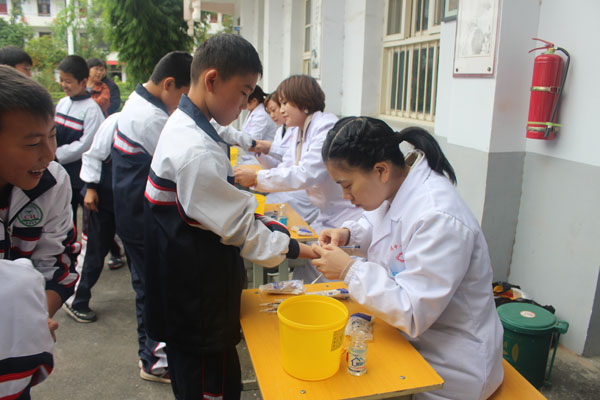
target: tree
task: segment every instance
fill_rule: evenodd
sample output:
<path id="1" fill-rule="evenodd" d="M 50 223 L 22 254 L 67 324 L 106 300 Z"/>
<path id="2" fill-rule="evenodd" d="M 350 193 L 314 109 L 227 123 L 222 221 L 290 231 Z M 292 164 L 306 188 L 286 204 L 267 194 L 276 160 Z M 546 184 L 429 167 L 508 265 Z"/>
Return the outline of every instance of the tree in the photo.
<path id="1" fill-rule="evenodd" d="M 56 82 L 54 75 L 54 71 L 61 60 L 68 55 L 64 45 L 59 43 L 53 38 L 49 36 L 40 36 L 42 37 L 32 39 L 28 41 L 25 49 L 32 58 L 33 63 L 33 67 L 35 71 L 34 78 L 51 92 L 60 91 L 60 87 Z"/>
<path id="2" fill-rule="evenodd" d="M 11 45 L 23 48 L 26 41 L 33 36 L 33 29 L 25 24 L 21 6 L 21 0 L 13 0 L 12 4 L 10 17 L 8 22 L 0 18 L 0 48 L 9 45 Z"/>
<path id="3" fill-rule="evenodd" d="M 58 42 L 67 43 L 67 36 L 70 28 L 74 33 L 74 48 L 75 54 L 79 55 L 86 59 L 93 57 L 104 59 L 108 53 L 108 47 L 105 42 L 105 30 L 101 16 L 102 10 L 102 2 L 97 0 L 88 1 L 86 0 L 75 0 L 59 12 L 53 23 L 53 34 Z"/>
<path id="4" fill-rule="evenodd" d="M 148 79 L 155 65 L 162 56 L 171 51 L 178 50 L 190 51 L 192 40 L 187 34 L 187 25 L 183 18 L 183 2 L 179 0 L 102 0 L 105 19 L 109 26 L 108 37 L 111 43 L 111 48 L 119 53 L 119 61 L 126 63 L 128 76 L 136 82 L 142 82 Z"/>

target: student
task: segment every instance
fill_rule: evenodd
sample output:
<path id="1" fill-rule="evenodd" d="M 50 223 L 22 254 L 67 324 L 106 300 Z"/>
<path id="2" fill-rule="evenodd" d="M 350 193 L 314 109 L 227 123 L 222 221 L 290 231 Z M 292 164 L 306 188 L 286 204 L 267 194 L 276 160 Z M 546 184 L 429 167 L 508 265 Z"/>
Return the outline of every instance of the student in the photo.
<path id="1" fill-rule="evenodd" d="M 236 119 L 253 91 L 262 68 L 257 52 L 248 41 L 234 34 L 218 34 L 205 41 L 196 51 L 192 64 L 189 96 L 184 96 L 162 131 L 153 159 L 146 189 L 145 216 L 147 271 L 145 316 L 149 334 L 155 339 L 166 342 L 173 390 L 177 399 L 226 398 L 240 398 L 241 372 L 235 345 L 240 341 L 240 298 L 246 277 L 242 257 L 268 267 L 277 265 L 287 257 L 315 256 L 309 246 L 299 244 L 284 233 L 270 230 L 283 228 L 277 222 L 256 220 L 254 213 L 257 203 L 254 196 L 247 192 L 238 190 L 233 184 L 233 171 L 227 156 L 228 147 L 209 122 L 213 117 L 219 125 L 227 126 Z"/>
<path id="2" fill-rule="evenodd" d="M 294 190 L 305 190 L 313 206 L 319 209 L 319 214 L 312 226 L 316 233 L 323 229 L 335 227 L 347 220 L 359 218 L 361 210 L 355 207 L 342 197 L 342 191 L 329 175 L 321 157 L 321 146 L 329 130 L 333 127 L 337 120 L 335 115 L 323 112 L 325 105 L 325 95 L 314 78 L 306 75 L 296 75 L 288 78 L 279 85 L 277 92 L 281 105 L 281 111 L 287 127 L 298 127 L 295 145 L 288 149 L 289 157 L 275 168 L 258 171 L 240 168 L 235 169 L 235 181 L 245 187 L 252 187 L 259 192 L 280 192 Z M 295 267 L 294 279 L 302 279 L 306 282 L 311 282 L 320 275 L 311 264 L 307 263 L 304 267 Z"/>
<path id="3" fill-rule="evenodd" d="M 217 130 L 224 140 L 228 142 L 228 137 L 223 133 L 223 129 L 230 131 L 226 134 L 235 136 L 240 135 L 250 137 L 253 146 L 258 140 L 273 141 L 277 126 L 269 116 L 264 106 L 264 100 L 266 95 L 258 84 L 249 97 L 247 107 L 249 112 L 242 126 L 241 132 L 236 130 L 230 126 L 224 128 L 214 125 Z M 256 157 L 252 154 L 246 154 L 238 158 L 237 165 L 259 164 Z M 245 145 L 246 140 L 242 139 L 235 139 L 227 143 L 232 144 L 237 144 L 246 151 L 251 149 Z"/>
<path id="4" fill-rule="evenodd" d="M 144 282 L 145 275 L 144 258 L 144 226 L 143 211 L 144 193 L 151 161 L 162 129 L 170 114 L 176 109 L 181 95 L 188 92 L 190 83 L 190 68 L 192 56 L 186 52 L 176 51 L 167 54 L 158 61 L 149 80 L 143 84 L 139 84 L 129 97 L 123 108 L 118 121 L 112 152 L 114 209 L 117 233 L 123 242 L 131 273 L 132 285 L 136 293 L 136 311 L 138 327 L 138 351 L 141 362 L 140 367 L 140 378 L 169 384 L 169 375 L 164 347 L 164 343 L 158 343 L 148 337 L 143 320 L 144 299 L 145 295 Z"/>
<path id="5" fill-rule="evenodd" d="M 0 50 L 0 64 L 8 65 L 14 68 L 29 77 L 31 77 L 31 70 L 33 62 L 29 54 L 20 48 L 15 46 L 6 46 Z"/>
<path id="6" fill-rule="evenodd" d="M 49 329 L 44 277 L 35 269 L 30 260 L 24 259 L 19 259 L 14 261 L 0 260 L 0 328 L 0 399 L 30 399 L 30 388 L 46 379 L 53 370 L 53 353 L 54 345 L 53 334 Z M 51 328 L 56 329 L 57 323 Z"/>
<path id="7" fill-rule="evenodd" d="M 83 205 L 83 197 L 81 193 L 84 185 L 79 176 L 81 168 L 81 157 L 90 147 L 97 129 L 104 120 L 104 116 L 98 104 L 91 98 L 86 89 L 89 72 L 86 61 L 82 57 L 75 55 L 70 55 L 63 59 L 58 66 L 61 87 L 67 96 L 60 99 L 56 107 L 55 121 L 57 131 L 56 135 L 57 145 L 55 159 L 64 166 L 68 173 L 71 181 L 73 218 L 77 222 L 77 205 Z"/>
<path id="8" fill-rule="evenodd" d="M 77 267 L 81 277 L 75 289 L 75 293 L 63 306 L 66 312 L 78 322 L 87 323 L 96 321 L 97 317 L 95 312 L 90 309 L 91 290 L 99 278 L 104 264 L 104 260 L 114 242 L 114 236 L 116 232 L 112 188 L 112 173 L 111 150 L 119 112 L 108 117 L 100 126 L 94 138 L 91 148 L 82 156 L 82 166 L 80 177 L 85 184 L 82 237 L 82 250 L 79 256 Z"/>
<path id="9" fill-rule="evenodd" d="M 68 175 L 60 165 L 53 161 L 56 148 L 56 131 L 53 119 L 54 107 L 50 95 L 42 86 L 10 67 L 0 65 L 0 225 L 0 259 L 30 258 L 35 268 L 44 275 L 48 315 L 52 318 L 61 305 L 73 292 L 73 287 L 78 278 L 75 268 L 75 259 L 79 250 L 70 207 L 71 192 Z"/>
<path id="10" fill-rule="evenodd" d="M 262 165 L 266 168 L 274 168 L 281 164 L 289 148 L 295 145 L 296 137 L 297 127 L 293 127 L 287 128 L 280 110 L 280 106 L 276 92 L 265 97 L 265 104 L 271 118 L 279 127 L 272 142 L 265 140 L 256 140 L 257 143 L 253 149 L 257 154 L 257 158 Z M 288 203 L 308 224 L 314 223 L 318 215 L 318 209 L 312 205 L 304 190 L 296 190 L 296 191 L 268 193 L 266 197 L 266 204 Z M 287 157 L 292 155 L 288 152 Z"/>
<path id="11" fill-rule="evenodd" d="M 107 112 L 110 105 L 110 92 L 109 88 L 102 80 L 106 70 L 102 61 L 97 58 L 92 58 L 87 61 L 89 72 L 89 77 L 87 83 L 87 90 L 91 97 L 100 107 L 105 117 L 109 114 Z"/>
<path id="12" fill-rule="evenodd" d="M 401 330 L 444 380 L 442 389 L 419 395 L 422 399 L 487 399 L 503 380 L 502 355 L 503 330 L 495 309 L 491 288 L 492 272 L 486 241 L 477 221 L 453 187 L 456 179 L 453 169 L 433 137 L 421 128 L 407 128 L 398 133 L 391 130 L 383 121 L 366 117 L 349 117 L 340 120 L 328 134 L 322 149 L 322 156 L 333 179 L 342 187 L 345 197 L 366 211 L 360 221 L 346 221 L 341 228 L 321 231 L 319 241 L 325 246 L 313 248 L 322 257 L 312 262 L 329 279 L 344 279 L 352 297 L 375 315 Z M 359 245 L 360 249 L 353 253 L 367 260 L 355 260 L 338 247 L 344 245 Z M 400 149 L 402 141 L 413 145 L 415 150 L 404 155 Z"/>

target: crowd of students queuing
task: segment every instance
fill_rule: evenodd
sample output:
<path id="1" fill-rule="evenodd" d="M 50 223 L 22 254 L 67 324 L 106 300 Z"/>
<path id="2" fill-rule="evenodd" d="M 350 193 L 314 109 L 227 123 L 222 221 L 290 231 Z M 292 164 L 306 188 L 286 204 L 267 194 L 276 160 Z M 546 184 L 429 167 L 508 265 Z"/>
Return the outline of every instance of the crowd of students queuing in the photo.
<path id="1" fill-rule="evenodd" d="M 381 120 L 365 117 L 339 118 L 325 110 L 325 95 L 314 77 L 298 74 L 285 79 L 274 92 L 266 95 L 257 84 L 263 68 L 255 48 L 239 35 L 219 34 L 202 43 L 193 56 L 181 51 L 169 52 L 157 63 L 151 76 L 131 93 L 120 112 L 114 83 L 107 78 L 103 61 L 69 55 L 57 66 L 64 95 L 55 108 L 47 91 L 30 78 L 32 61 L 24 51 L 11 47 L 0 50 L 0 72 L 0 221 L 5 229 L 0 230 L 0 397 L 28 399 L 30 388 L 50 375 L 57 324 L 52 318 L 61 306 L 78 322 L 93 322 L 98 318 L 89 305 L 92 288 L 97 281 L 110 251 L 118 268 L 121 251 L 114 234 L 121 239 L 135 292 L 140 377 L 171 384 L 176 399 L 240 398 L 241 370 L 235 346 L 241 339 L 239 318 L 241 291 L 247 285 L 243 259 L 270 268 L 288 258 L 307 259 L 293 270 L 296 279 L 344 280 L 353 299 L 390 324 L 400 329 L 445 381 L 444 388 L 418 396 L 433 399 L 486 399 L 502 383 L 502 328 L 495 311 L 490 286 L 492 277 L 488 249 L 479 224 L 455 191 L 456 175 L 434 138 L 420 127 L 395 132 Z M 308 246 L 291 238 L 286 227 L 256 212 L 256 197 L 239 186 L 267 194 L 268 202 L 289 203 L 319 234 L 319 243 Z M 234 168 L 229 161 L 229 147 L 235 144 L 248 152 Z M 77 207 L 83 206 L 82 244 L 76 241 Z M 246 108 L 250 111 L 240 131 L 230 125 Z M 263 165 L 263 170 L 243 168 L 248 162 Z M 399 146 L 403 141 L 413 146 L 406 155 Z M 337 246 L 358 245 L 350 254 Z"/>

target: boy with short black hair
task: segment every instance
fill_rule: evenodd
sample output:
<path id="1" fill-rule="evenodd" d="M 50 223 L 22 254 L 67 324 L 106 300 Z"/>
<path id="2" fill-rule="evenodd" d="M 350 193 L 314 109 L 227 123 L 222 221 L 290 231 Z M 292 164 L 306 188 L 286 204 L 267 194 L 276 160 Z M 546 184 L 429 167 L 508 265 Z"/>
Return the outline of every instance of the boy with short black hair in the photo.
<path id="1" fill-rule="evenodd" d="M 12 260 L 27 258 L 31 260 L 35 268 L 42 273 L 46 281 L 46 298 L 50 319 L 73 292 L 73 288 L 78 278 L 75 268 L 75 260 L 79 250 L 70 207 L 71 192 L 68 175 L 58 163 L 53 162 L 56 146 L 53 102 L 49 94 L 42 86 L 10 67 L 0 65 L 0 225 L 0 258 Z"/>
<path id="2" fill-rule="evenodd" d="M 145 209 L 146 291 L 145 320 L 150 337 L 167 342 L 167 353 L 173 390 L 177 399 L 224 398 L 240 398 L 241 372 L 235 345 L 240 341 L 240 298 L 246 278 L 242 257 L 268 267 L 275 267 L 287 257 L 316 257 L 310 248 L 290 239 L 285 228 L 273 221 L 263 222 L 254 215 L 257 203 L 252 194 L 238 190 L 233 184 L 233 170 L 227 157 L 228 147 L 209 122 L 213 117 L 219 125 L 229 125 L 246 106 L 248 97 L 255 87 L 262 68 L 257 52 L 249 42 L 237 35 L 219 34 L 205 41 L 196 51 L 192 65 L 192 79 L 189 96 L 182 96 L 177 110 L 171 115 L 161 134 L 152 162 L 145 194 Z"/>
<path id="3" fill-rule="evenodd" d="M 182 94 L 189 91 L 192 56 L 186 52 L 174 51 L 163 56 L 156 65 L 150 78 L 146 83 L 138 85 L 125 104 L 119 118 L 112 151 L 114 209 L 117 233 L 122 240 L 131 273 L 132 285 L 136 293 L 136 310 L 138 326 L 138 352 L 140 359 L 140 375 L 142 379 L 166 383 L 170 383 L 166 356 L 164 350 L 164 343 L 158 343 L 147 336 L 142 317 L 143 313 L 145 292 L 144 287 L 144 246 L 143 233 L 144 227 L 143 212 L 144 192 L 152 157 L 162 129 L 169 116 L 176 108 Z"/>
<path id="4" fill-rule="evenodd" d="M 29 77 L 31 77 L 31 70 L 33 62 L 30 56 L 22 49 L 18 47 L 9 45 L 4 47 L 5 48 L 0 49 L 0 64 L 8 65 L 14 68 Z"/>
<path id="5" fill-rule="evenodd" d="M 55 118 L 57 133 L 57 139 L 56 160 L 64 166 L 71 178 L 73 219 L 77 221 L 77 205 L 83 205 L 83 197 L 81 193 L 85 183 L 79 178 L 82 156 L 90 147 L 97 129 L 104 120 L 104 116 L 99 106 L 89 95 L 86 88 L 89 72 L 86 61 L 82 57 L 75 55 L 71 55 L 64 58 L 58 65 L 60 80 L 60 85 L 66 95 L 57 103 Z"/>

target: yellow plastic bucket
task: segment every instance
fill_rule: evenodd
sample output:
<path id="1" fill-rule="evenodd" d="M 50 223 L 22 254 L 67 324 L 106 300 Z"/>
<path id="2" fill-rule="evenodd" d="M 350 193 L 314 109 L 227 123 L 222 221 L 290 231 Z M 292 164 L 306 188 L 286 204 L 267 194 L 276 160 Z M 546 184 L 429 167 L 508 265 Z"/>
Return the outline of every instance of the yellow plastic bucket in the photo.
<path id="1" fill-rule="evenodd" d="M 236 147 L 231 146 L 230 149 L 230 160 L 232 167 L 235 167 L 237 162 L 238 150 Z"/>
<path id="2" fill-rule="evenodd" d="M 256 199 L 258 204 L 255 210 L 255 213 L 259 214 L 264 215 L 265 211 L 265 205 L 266 197 L 263 195 L 257 194 L 255 193 L 254 195 Z"/>
<path id="3" fill-rule="evenodd" d="M 287 299 L 279 305 L 277 312 L 279 320 L 279 328 L 283 369 L 289 374 L 299 379 L 313 381 L 326 379 L 334 375 L 339 367 L 345 326 L 348 318 L 348 311 L 346 306 L 338 300 L 323 296 L 315 295 L 302 295 Z"/>

